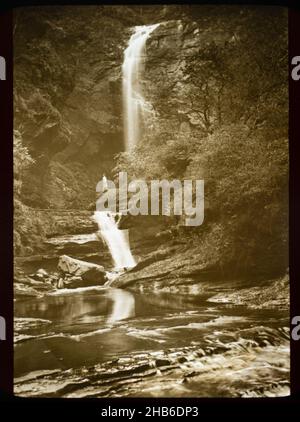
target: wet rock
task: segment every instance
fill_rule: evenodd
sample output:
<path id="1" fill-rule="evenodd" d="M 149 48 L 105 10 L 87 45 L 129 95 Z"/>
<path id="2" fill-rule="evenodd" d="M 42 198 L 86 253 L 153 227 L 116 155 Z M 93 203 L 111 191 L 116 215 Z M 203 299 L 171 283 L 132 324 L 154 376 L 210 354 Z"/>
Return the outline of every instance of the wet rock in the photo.
<path id="1" fill-rule="evenodd" d="M 193 377 L 194 377 L 198 375 L 200 373 L 196 371 L 193 371 L 191 372 L 187 374 L 186 373 L 186 377 L 190 377 L 188 378 Z"/>
<path id="2" fill-rule="evenodd" d="M 244 349 L 241 360 L 240 348 L 236 349 L 237 355 L 230 354 L 226 368 L 223 364 L 224 360 L 214 353 L 210 358 L 197 355 L 198 345 L 185 347 L 175 348 L 145 353 L 136 353 L 121 356 L 117 359 L 86 367 L 51 372 L 47 371 L 37 371 L 26 376 L 15 379 L 15 393 L 26 396 L 53 397 L 113 397 L 138 396 L 148 389 L 159 385 L 160 391 L 164 382 L 169 392 L 170 386 L 174 384 L 174 376 L 184 384 L 192 386 L 188 393 L 193 393 L 193 386 L 205 384 L 205 380 L 224 375 L 224 369 L 229 369 L 233 371 L 236 364 L 238 369 L 250 365 Z M 253 386 L 248 382 L 249 389 L 244 390 L 246 395 L 256 394 L 260 397 L 267 388 L 271 396 L 275 396 L 277 391 L 270 391 L 278 385 L 278 382 L 266 383 L 263 379 L 263 386 L 259 381 Z M 265 363 L 260 359 L 262 354 L 258 353 L 256 363 L 265 371 Z M 282 368 L 286 367 L 288 360 L 284 359 L 282 365 L 276 361 L 276 368 L 280 368 L 280 377 L 282 373 Z M 189 361 L 187 365 L 173 364 L 184 358 Z M 232 394 L 241 394 L 240 384 Z M 283 382 L 288 390 L 288 379 L 284 380 L 279 379 L 279 383 Z M 229 376 L 226 376 L 225 380 L 227 389 Z M 285 357 L 288 350 L 285 346 L 283 352 Z M 290 339 L 286 337 L 285 341 L 287 345 Z M 224 390 L 221 384 L 222 393 L 229 390 Z M 269 368 L 273 372 L 272 364 Z M 271 352 L 265 348 L 267 353 Z"/>
<path id="3" fill-rule="evenodd" d="M 104 284 L 104 283 L 106 279 L 99 280 L 97 273 L 94 279 L 91 278 L 87 279 L 82 278 L 85 276 L 79 277 L 81 276 L 74 276 L 68 277 L 62 281 L 64 282 L 58 284 L 58 288 L 72 288 L 72 289 L 76 288 L 94 286 L 98 286 Z"/>
<path id="4" fill-rule="evenodd" d="M 36 274 L 37 274 L 43 277 L 47 277 L 48 275 L 47 271 L 42 268 L 38 270 Z"/>
<path id="5" fill-rule="evenodd" d="M 225 292 L 219 293 L 207 300 L 209 301 L 218 303 L 223 302 L 238 305 L 244 305 L 250 308 L 257 309 L 277 308 L 287 309 L 289 305 L 289 276 L 287 275 L 277 280 L 270 280 L 262 286 L 257 286 L 241 289 L 226 293 Z"/>
<path id="6" fill-rule="evenodd" d="M 129 286 L 133 290 L 140 290 L 141 287 L 148 291 L 160 291 L 176 293 L 180 292 L 184 294 L 198 294 L 202 287 L 198 287 L 200 281 L 212 280 L 217 278 L 217 271 L 218 264 L 213 260 L 210 262 L 204 263 L 202 259 L 203 253 L 199 247 L 194 247 L 192 254 L 190 244 L 182 244 L 178 245 L 172 243 L 154 250 L 143 257 L 137 265 L 132 269 L 123 274 L 115 281 L 113 285 L 121 288 Z"/>
<path id="7" fill-rule="evenodd" d="M 53 278 L 56 279 L 55 275 L 46 277 L 41 275 L 38 277 L 34 277 L 36 273 L 30 276 L 28 276 L 23 273 L 19 271 L 14 275 L 14 291 L 15 297 L 22 296 L 35 297 L 39 297 L 46 293 L 46 292 L 50 291 L 54 289 L 54 282 Z"/>
<path id="8" fill-rule="evenodd" d="M 79 259 L 85 260 L 87 256 L 92 255 L 98 256 L 99 252 L 101 253 L 102 260 L 110 262 L 110 255 L 107 249 L 104 244 L 99 238 L 96 233 L 88 233 L 84 234 L 69 234 L 56 236 L 48 238 L 45 243 L 52 252 L 54 256 L 66 255 L 71 256 L 75 256 Z"/>
<path id="9" fill-rule="evenodd" d="M 41 281 L 48 277 L 48 273 L 43 269 L 39 269 L 36 273 L 30 274 L 30 277 L 35 280 L 40 281 Z"/>
<path id="10" fill-rule="evenodd" d="M 196 354 L 198 357 L 202 357 L 205 356 L 205 351 L 202 349 L 198 349 L 196 353 Z"/>
<path id="11" fill-rule="evenodd" d="M 30 381 L 36 380 L 43 377 L 51 375 L 55 375 L 61 372 L 61 369 L 53 369 L 49 370 L 39 370 L 31 372 L 23 376 L 16 378 L 15 377 L 15 382 L 19 384 L 24 383 Z"/>
<path id="12" fill-rule="evenodd" d="M 31 285 L 29 286 L 37 287 L 44 286 L 44 281 L 39 281 L 35 279 L 30 276 L 26 279 L 25 283 Z"/>
<path id="13" fill-rule="evenodd" d="M 156 365 L 157 367 L 166 366 L 170 365 L 172 363 L 167 359 L 157 359 L 156 361 Z"/>
<path id="14" fill-rule="evenodd" d="M 100 265 L 72 258 L 66 255 L 62 255 L 59 259 L 58 266 L 59 271 L 60 271 L 66 275 L 70 275 L 75 276 L 69 282 L 64 280 L 68 285 L 68 287 L 76 285 L 76 287 L 80 287 L 90 285 L 99 285 L 103 284 L 106 280 L 106 273 L 103 267 Z"/>
<path id="15" fill-rule="evenodd" d="M 18 333 L 39 328 L 43 328 L 44 326 L 52 324 L 52 321 L 44 319 L 38 318 L 31 318 L 17 317 L 15 318 L 14 319 L 14 329 L 15 333 Z"/>
<path id="16" fill-rule="evenodd" d="M 144 259 L 137 263 L 138 264 L 129 271 L 131 272 L 135 272 L 140 270 L 155 262 L 157 262 L 167 257 L 171 256 L 172 252 L 173 252 L 174 248 L 170 247 L 161 250 L 155 251 L 151 253 Z"/>
<path id="17" fill-rule="evenodd" d="M 14 297 L 17 298 L 18 296 L 27 297 L 25 296 L 32 297 L 41 297 L 42 295 L 41 293 L 34 288 L 25 284 L 21 283 L 16 283 L 14 286 Z"/>
<path id="18" fill-rule="evenodd" d="M 107 281 L 105 273 L 106 274 L 102 269 L 96 268 L 92 268 L 90 269 L 84 273 L 83 273 L 81 277 L 82 277 L 83 281 L 91 283 L 95 282 L 95 284 L 99 284 L 99 282 L 102 282 L 103 283 Z"/>

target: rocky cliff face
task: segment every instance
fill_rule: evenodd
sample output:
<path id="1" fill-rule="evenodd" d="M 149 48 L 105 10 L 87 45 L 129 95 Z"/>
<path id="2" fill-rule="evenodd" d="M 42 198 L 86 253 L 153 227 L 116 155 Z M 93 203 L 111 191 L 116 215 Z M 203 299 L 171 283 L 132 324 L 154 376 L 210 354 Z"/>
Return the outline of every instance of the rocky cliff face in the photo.
<path id="1" fill-rule="evenodd" d="M 39 251 L 40 240 L 55 233 L 56 217 L 38 210 L 48 208 L 62 210 L 65 220 L 65 210 L 86 209 L 94 204 L 96 184 L 103 174 L 111 176 L 114 165 L 113 155 L 123 150 L 122 71 L 123 54 L 135 25 L 164 21 L 168 22 L 171 17 L 181 16 L 180 7 L 97 7 L 51 7 L 19 9 L 15 12 L 14 37 L 14 109 L 15 115 L 14 128 L 18 133 L 18 138 L 28 150 L 34 161 L 22 174 L 21 203 L 37 210 L 18 209 L 17 237 L 21 239 L 16 254 L 31 253 L 33 249 Z M 69 225 L 77 227 L 77 221 L 72 210 Z M 154 71 L 148 82 L 154 84 L 157 76 Z M 173 26 L 166 23 L 165 28 L 170 36 Z M 154 66 L 149 59 L 146 71 Z M 33 241 L 29 235 L 34 232 Z M 38 222 L 35 230 L 34 221 Z M 149 100 L 153 99 L 149 92 Z"/>
<path id="2" fill-rule="evenodd" d="M 15 128 L 20 131 L 24 141 L 36 162 L 31 168 L 23 185 L 23 196 L 25 203 L 34 206 L 60 208 L 85 208 L 93 200 L 96 181 L 105 172 L 109 172 L 113 155 L 122 149 L 121 72 L 122 55 L 126 40 L 126 22 L 122 22 L 119 17 L 110 16 L 105 8 L 48 8 L 17 11 L 15 19 Z"/>
<path id="3" fill-rule="evenodd" d="M 190 132 L 193 128 L 202 129 L 202 123 L 195 112 L 191 99 L 191 93 L 194 87 L 190 77 L 198 70 L 189 68 L 189 62 L 196 56 L 200 58 L 201 51 L 206 48 L 207 49 L 218 44 L 224 45 L 230 38 L 230 34 L 224 28 L 215 32 L 215 26 L 207 28 L 202 24 L 207 20 L 204 16 L 202 20 L 194 21 L 190 18 L 166 21 L 161 23 L 160 25 L 152 35 L 147 46 L 147 54 L 144 87 L 147 97 L 155 109 L 160 121 L 169 126 L 171 137 L 173 132 L 181 132 L 183 133 Z"/>
<path id="4" fill-rule="evenodd" d="M 23 201 L 32 206 L 58 208 L 86 208 L 94 198 L 95 185 L 103 173 L 110 174 L 113 155 L 123 149 L 122 106 L 122 80 L 121 69 L 123 58 L 123 53 L 130 36 L 132 26 L 143 23 L 145 19 L 138 8 L 90 7 L 57 7 L 45 8 L 19 9 L 15 14 L 15 31 L 14 36 L 15 58 L 15 129 L 21 133 L 24 143 L 35 160 L 23 183 Z"/>
<path id="5" fill-rule="evenodd" d="M 195 22 L 189 15 L 186 7 L 182 13 L 181 7 L 100 7 L 67 7 L 20 9 L 15 14 L 15 127 L 19 131 L 35 162 L 26 176 L 23 186 L 23 199 L 26 204 L 39 207 L 64 208 L 86 208 L 94 199 L 95 185 L 104 172 L 110 176 L 113 165 L 112 160 L 115 153 L 123 150 L 122 81 L 122 68 L 123 55 L 134 25 L 162 22 L 147 42 L 143 85 L 146 99 L 159 118 L 162 125 L 165 120 L 168 132 L 179 131 L 189 131 L 195 125 L 201 129 L 201 122 L 193 111 L 189 97 L 192 86 L 189 79 L 190 70 L 187 66 L 190 57 L 198 53 L 205 46 L 227 42 L 232 35 L 223 28 L 216 31 L 209 23 L 210 9 L 202 10 L 201 19 Z"/>

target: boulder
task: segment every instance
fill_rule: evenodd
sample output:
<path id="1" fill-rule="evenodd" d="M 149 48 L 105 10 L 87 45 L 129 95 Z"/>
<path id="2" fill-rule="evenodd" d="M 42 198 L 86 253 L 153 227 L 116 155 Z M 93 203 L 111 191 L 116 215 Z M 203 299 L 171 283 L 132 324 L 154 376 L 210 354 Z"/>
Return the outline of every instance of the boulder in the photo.
<path id="1" fill-rule="evenodd" d="M 34 288 L 25 284 L 17 283 L 15 283 L 14 288 L 14 296 L 15 298 L 20 297 L 41 297 L 42 295 L 41 293 Z"/>
<path id="2" fill-rule="evenodd" d="M 97 279 L 97 274 L 96 277 L 92 279 L 83 279 L 84 275 L 82 276 L 70 276 L 64 279 L 60 279 L 57 287 L 60 288 L 69 288 L 73 289 L 82 287 L 86 287 L 103 285 L 106 280 L 102 278 L 100 281 L 98 277 Z"/>
<path id="3" fill-rule="evenodd" d="M 70 257 L 66 255 L 62 255 L 59 259 L 58 265 L 58 269 L 65 274 L 64 287 L 83 287 L 91 285 L 100 285 L 105 283 L 106 279 L 106 273 L 103 266 L 96 264 L 80 260 Z M 73 276 L 71 277 L 68 280 L 68 276 Z"/>
<path id="4" fill-rule="evenodd" d="M 40 270 L 37 270 L 36 274 L 39 276 L 45 278 L 43 277 L 47 277 L 49 276 L 47 272 L 47 271 L 42 268 L 38 269 Z"/>
<path id="5" fill-rule="evenodd" d="M 39 281 L 43 280 L 49 276 L 47 272 L 43 269 L 42 268 L 38 270 L 37 269 L 36 273 L 29 275 L 34 279 Z"/>

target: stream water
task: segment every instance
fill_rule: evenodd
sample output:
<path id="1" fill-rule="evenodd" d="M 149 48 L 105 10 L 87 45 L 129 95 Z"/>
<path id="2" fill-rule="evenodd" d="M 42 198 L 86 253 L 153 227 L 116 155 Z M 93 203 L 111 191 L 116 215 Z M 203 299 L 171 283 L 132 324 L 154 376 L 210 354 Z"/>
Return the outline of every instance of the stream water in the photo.
<path id="1" fill-rule="evenodd" d="M 78 397 L 119 396 L 268 396 L 289 394 L 289 332 L 286 312 L 250 310 L 240 306 L 207 302 L 207 297 L 165 294 L 136 294 L 117 289 L 100 287 L 71 290 L 63 290 L 39 299 L 34 298 L 17 300 L 15 306 L 15 360 L 16 394 L 29 395 Z M 95 375 L 100 373 L 102 378 L 96 382 Z"/>
<path id="2" fill-rule="evenodd" d="M 97 223 L 99 228 L 99 235 L 101 236 L 108 248 L 114 263 L 114 269 L 116 271 L 130 268 L 134 267 L 136 263 L 132 255 L 130 248 L 128 236 L 128 230 L 119 230 L 113 213 L 109 212 L 99 211 L 95 211 L 93 218 Z"/>

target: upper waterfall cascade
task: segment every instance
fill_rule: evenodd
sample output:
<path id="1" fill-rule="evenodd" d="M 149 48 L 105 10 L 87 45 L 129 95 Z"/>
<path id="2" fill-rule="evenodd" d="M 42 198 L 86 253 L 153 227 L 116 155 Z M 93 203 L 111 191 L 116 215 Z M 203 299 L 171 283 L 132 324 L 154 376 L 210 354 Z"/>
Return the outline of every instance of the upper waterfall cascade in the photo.
<path id="1" fill-rule="evenodd" d="M 135 27 L 135 31 L 131 37 L 127 48 L 124 54 L 124 60 L 122 68 L 123 78 L 123 96 L 124 118 L 124 125 L 125 145 L 126 151 L 132 150 L 138 143 L 140 135 L 140 116 L 146 103 L 141 92 L 140 79 L 140 74 L 144 50 L 145 48 L 146 42 L 151 33 L 160 25 L 155 23 L 154 25 L 140 26 Z"/>

